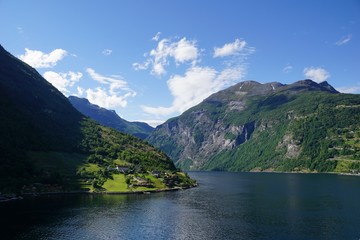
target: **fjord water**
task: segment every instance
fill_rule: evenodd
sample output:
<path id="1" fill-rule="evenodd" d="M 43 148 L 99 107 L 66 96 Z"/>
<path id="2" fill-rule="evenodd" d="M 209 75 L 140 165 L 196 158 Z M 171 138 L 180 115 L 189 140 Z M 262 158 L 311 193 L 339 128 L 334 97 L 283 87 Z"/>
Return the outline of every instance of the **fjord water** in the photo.
<path id="1" fill-rule="evenodd" d="M 164 239 L 360 239 L 360 177 L 325 174 L 232 173 L 220 172 L 190 172 L 189 175 L 198 181 L 199 187 L 175 192 L 135 195 L 81 195 L 44 197 L 4 203 L 0 203 L 1 222 L 1 239 Z"/>

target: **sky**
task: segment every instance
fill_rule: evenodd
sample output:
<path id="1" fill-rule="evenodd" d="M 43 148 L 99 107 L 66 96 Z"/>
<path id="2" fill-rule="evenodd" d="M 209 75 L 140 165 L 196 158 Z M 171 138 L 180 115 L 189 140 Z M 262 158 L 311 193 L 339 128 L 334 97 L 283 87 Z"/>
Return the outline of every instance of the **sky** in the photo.
<path id="1" fill-rule="evenodd" d="M 47 80 L 66 96 L 76 96 L 86 98 L 92 103 L 116 111 L 118 115 L 129 121 L 142 121 L 154 126 L 180 114 L 216 92 L 242 81 L 253 80 L 263 83 L 278 82 L 289 84 L 302 79 L 311 79 L 317 82 L 327 81 L 340 92 L 360 94 L 360 0 L 181 0 L 101 0 L 0 0 L 0 44 L 8 51 L 33 67 Z"/>

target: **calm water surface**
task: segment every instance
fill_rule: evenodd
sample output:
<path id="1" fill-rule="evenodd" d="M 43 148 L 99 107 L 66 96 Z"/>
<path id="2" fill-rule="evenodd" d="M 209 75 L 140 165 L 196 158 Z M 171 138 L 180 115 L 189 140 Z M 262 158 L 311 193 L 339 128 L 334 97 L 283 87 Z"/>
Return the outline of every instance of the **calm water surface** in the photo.
<path id="1" fill-rule="evenodd" d="M 47 197 L 4 203 L 0 203 L 0 239 L 7 239 L 355 239 L 360 240 L 360 177 L 331 175 L 327 174 L 294 174 L 248 173 L 200 172 L 191 172 L 191 176 L 198 180 L 199 187 L 182 191 L 144 195 L 131 195 L 67 196 Z"/>

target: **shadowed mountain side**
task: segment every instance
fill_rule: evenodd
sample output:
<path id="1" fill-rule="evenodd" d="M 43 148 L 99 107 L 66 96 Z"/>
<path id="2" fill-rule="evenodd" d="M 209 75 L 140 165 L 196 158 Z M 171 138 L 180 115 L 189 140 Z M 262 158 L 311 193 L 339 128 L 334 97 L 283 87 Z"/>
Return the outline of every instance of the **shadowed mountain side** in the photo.
<path id="1" fill-rule="evenodd" d="M 83 98 L 79 98 L 71 95 L 68 99 L 75 108 L 84 115 L 89 117 L 97 121 L 101 124 L 105 126 L 111 127 L 119 131 L 144 139 L 155 129 L 145 123 L 139 122 L 130 122 L 123 119 L 117 115 L 115 111 L 106 109 L 94 104 L 90 103 L 87 99 Z"/>
<path id="2" fill-rule="evenodd" d="M 33 68 L 13 56 L 0 46 L 0 181 L 0 192 L 41 192 L 79 190 L 104 191 L 135 191 L 140 184 L 145 189 L 164 189 L 174 187 L 186 187 L 191 186 L 195 183 L 185 174 L 177 171 L 172 161 L 164 153 L 138 138 L 117 131 L 100 125 L 94 121 L 84 116 L 74 108 L 67 98 L 48 82 Z M 152 177 L 151 171 L 156 171 L 158 176 L 167 174 L 163 181 Z M 131 175 L 124 176 L 125 167 L 127 169 L 126 173 L 141 174 L 142 178 L 136 178 Z"/>

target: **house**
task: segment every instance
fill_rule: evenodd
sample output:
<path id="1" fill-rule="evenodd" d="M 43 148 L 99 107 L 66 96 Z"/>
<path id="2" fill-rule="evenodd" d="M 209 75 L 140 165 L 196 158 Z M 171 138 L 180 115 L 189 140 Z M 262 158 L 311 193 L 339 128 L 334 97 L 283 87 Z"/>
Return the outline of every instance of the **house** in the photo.
<path id="1" fill-rule="evenodd" d="M 108 171 L 113 172 L 117 172 L 121 173 L 126 174 L 130 172 L 130 167 L 126 166 L 122 166 L 118 165 L 114 168 L 113 168 L 109 166 L 108 165 L 108 169 L 107 167 Z"/>
<path id="2" fill-rule="evenodd" d="M 156 178 L 160 178 L 161 176 L 161 172 L 157 170 L 153 170 L 152 173 L 152 175 L 156 177 Z"/>
<path id="3" fill-rule="evenodd" d="M 126 174 L 127 173 L 131 170 L 130 169 L 128 166 L 116 166 L 116 169 L 118 172 Z"/>

